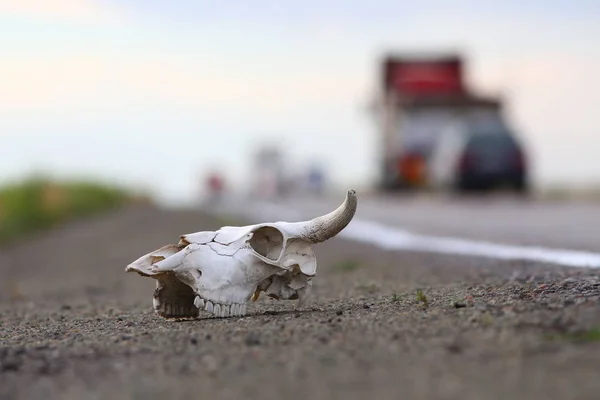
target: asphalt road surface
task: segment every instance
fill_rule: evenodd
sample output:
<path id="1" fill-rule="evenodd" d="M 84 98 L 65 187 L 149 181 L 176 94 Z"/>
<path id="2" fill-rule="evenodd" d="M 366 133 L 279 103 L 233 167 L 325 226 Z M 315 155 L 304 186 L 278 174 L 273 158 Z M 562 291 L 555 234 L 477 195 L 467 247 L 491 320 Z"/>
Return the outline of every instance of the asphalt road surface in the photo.
<path id="1" fill-rule="evenodd" d="M 600 203 L 583 201 L 571 202 L 530 200 L 516 197 L 494 195 L 475 197 L 403 196 L 362 195 L 358 193 L 361 201 L 355 218 L 377 222 L 390 226 L 398 227 L 419 234 L 456 237 L 517 245 L 538 246 L 600 252 Z M 306 197 L 288 198 L 274 201 L 256 202 L 254 208 L 263 209 L 271 204 L 276 212 L 283 214 L 287 210 L 296 210 L 301 217 L 323 213 L 333 209 L 343 200 L 343 191 L 339 196 L 326 198 Z"/>
<path id="2" fill-rule="evenodd" d="M 203 317 L 190 321 L 167 321 L 152 313 L 153 280 L 124 272 L 125 265 L 148 251 L 177 240 L 180 234 L 273 216 L 318 214 L 338 205 L 341 199 L 246 205 L 244 221 L 231 208 L 216 218 L 195 210 L 162 210 L 149 207 L 127 209 L 87 221 L 76 222 L 0 250 L 0 399 L 103 399 L 107 398 L 314 399 L 597 399 L 600 392 L 600 275 L 597 269 L 564 267 L 559 264 L 407 250 L 382 249 L 372 243 L 336 238 L 314 247 L 320 265 L 311 302 L 296 312 L 292 303 L 261 299 L 249 306 L 249 316 L 218 319 Z M 428 235 L 449 235 L 472 239 L 593 251 L 598 250 L 598 206 L 500 202 L 375 199 L 360 197 L 357 218 Z"/>

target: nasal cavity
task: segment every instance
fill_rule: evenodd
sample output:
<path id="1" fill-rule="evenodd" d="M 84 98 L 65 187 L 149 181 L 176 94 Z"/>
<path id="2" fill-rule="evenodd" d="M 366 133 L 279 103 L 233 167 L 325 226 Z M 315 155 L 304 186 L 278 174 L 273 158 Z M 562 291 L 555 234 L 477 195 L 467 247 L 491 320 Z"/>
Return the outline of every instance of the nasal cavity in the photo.
<path id="1" fill-rule="evenodd" d="M 261 227 L 255 231 L 249 243 L 252 248 L 259 254 L 271 260 L 278 260 L 283 248 L 283 244 L 284 240 L 283 235 L 278 229 L 266 226 L 268 227 Z"/>

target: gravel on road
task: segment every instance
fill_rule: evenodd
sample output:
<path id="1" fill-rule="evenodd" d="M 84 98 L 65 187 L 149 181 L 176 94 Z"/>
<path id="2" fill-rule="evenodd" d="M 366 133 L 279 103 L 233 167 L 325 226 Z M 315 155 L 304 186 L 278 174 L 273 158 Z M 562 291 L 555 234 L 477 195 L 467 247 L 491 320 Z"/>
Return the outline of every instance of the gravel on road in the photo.
<path id="1" fill-rule="evenodd" d="M 216 319 L 203 314 L 198 320 L 170 321 L 155 315 L 151 309 L 154 280 L 123 272 L 126 265 L 144 253 L 177 239 L 180 234 L 238 223 L 192 211 L 161 210 L 150 207 L 136 207 L 58 228 L 0 250 L 0 399 L 157 399 L 161 398 L 260 399 L 523 399 L 597 399 L 600 392 L 600 275 L 597 270 L 569 269 L 558 266 L 410 252 L 383 252 L 373 247 L 336 238 L 313 247 L 320 263 L 311 302 L 296 311 L 293 303 L 261 298 L 250 306 L 248 316 Z"/>

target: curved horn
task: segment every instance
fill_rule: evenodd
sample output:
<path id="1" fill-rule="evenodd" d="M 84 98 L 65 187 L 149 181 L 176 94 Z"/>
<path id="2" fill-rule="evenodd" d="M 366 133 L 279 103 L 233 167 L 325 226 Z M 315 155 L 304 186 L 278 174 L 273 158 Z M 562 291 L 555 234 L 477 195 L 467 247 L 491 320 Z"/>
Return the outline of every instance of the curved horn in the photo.
<path id="1" fill-rule="evenodd" d="M 351 221 L 356 211 L 357 205 L 357 198 L 355 190 L 348 190 L 344 203 L 331 213 L 315 218 L 307 222 L 302 231 L 301 237 L 305 240 L 311 243 L 321 243 L 335 236 L 343 230 Z"/>

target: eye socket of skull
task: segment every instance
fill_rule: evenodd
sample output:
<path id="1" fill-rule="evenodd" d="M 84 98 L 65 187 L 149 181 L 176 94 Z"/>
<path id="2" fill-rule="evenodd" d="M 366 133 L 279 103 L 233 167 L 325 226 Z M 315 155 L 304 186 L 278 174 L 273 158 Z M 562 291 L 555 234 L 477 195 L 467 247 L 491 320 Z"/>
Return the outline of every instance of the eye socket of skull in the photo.
<path id="1" fill-rule="evenodd" d="M 274 261 L 276 261 L 280 259 L 284 246 L 285 239 L 283 233 L 279 230 L 270 226 L 264 226 L 254 231 L 252 237 L 249 242 L 250 245 L 254 251 L 262 256 Z"/>

